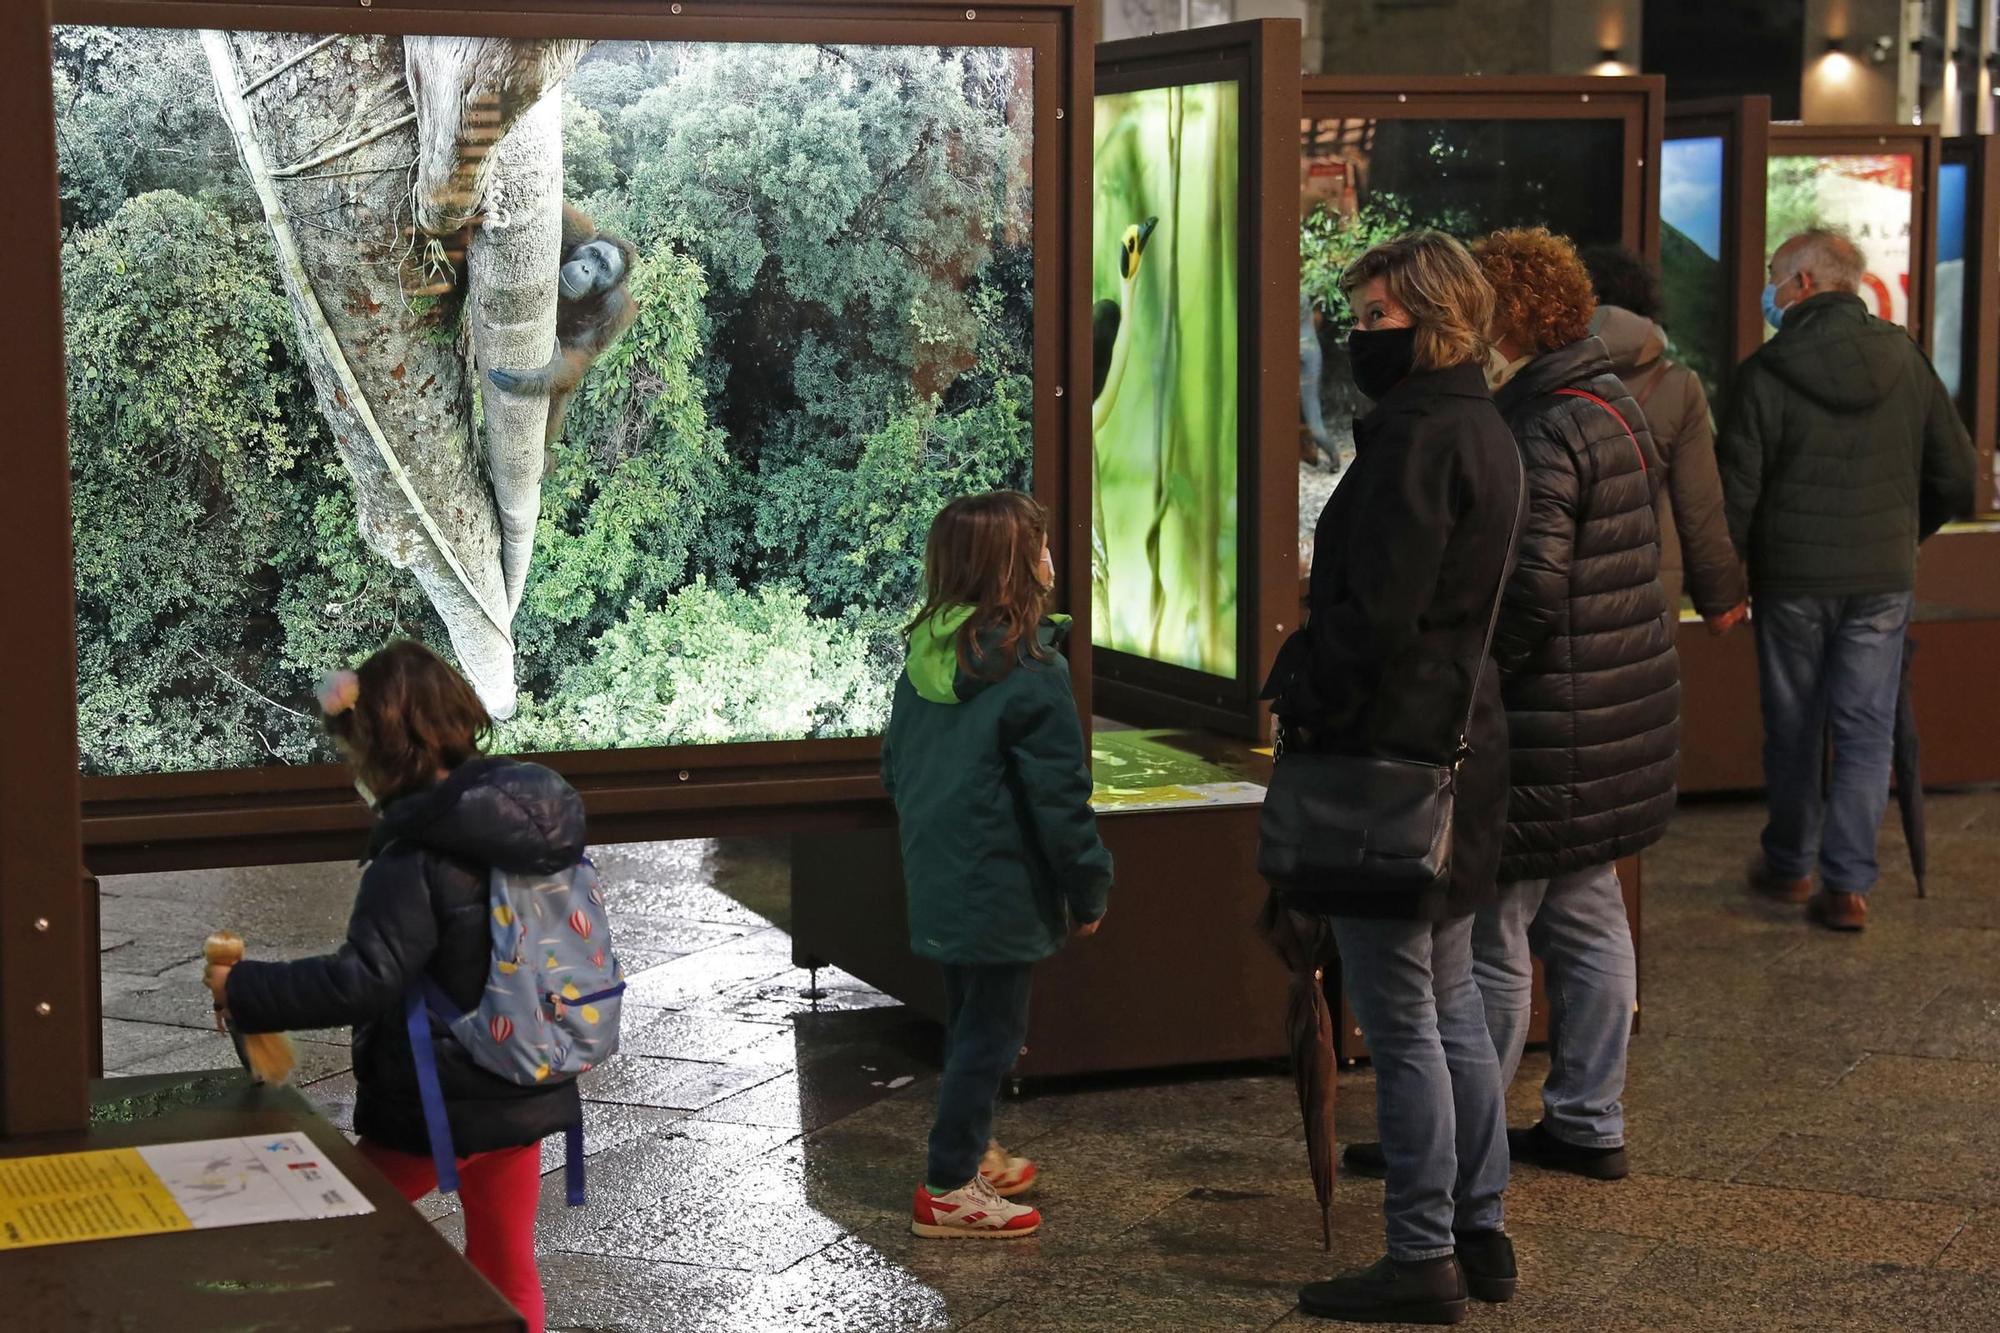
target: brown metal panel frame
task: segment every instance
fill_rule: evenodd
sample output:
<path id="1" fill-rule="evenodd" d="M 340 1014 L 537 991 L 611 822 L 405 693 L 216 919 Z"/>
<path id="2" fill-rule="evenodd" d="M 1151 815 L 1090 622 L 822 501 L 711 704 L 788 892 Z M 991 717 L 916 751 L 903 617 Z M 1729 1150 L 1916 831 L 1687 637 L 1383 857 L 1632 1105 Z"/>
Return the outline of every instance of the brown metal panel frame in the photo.
<path id="1" fill-rule="evenodd" d="M 2000 136 L 1972 135 L 1943 140 L 1941 162 L 1963 163 L 1969 168 L 1966 267 L 1964 355 L 1961 367 L 1964 415 L 1979 458 L 1977 474 L 1977 512 L 1984 515 L 1996 512 L 1995 452 L 2000 438 Z"/>
<path id="2" fill-rule="evenodd" d="M 1242 293 L 1239 412 L 1238 497 L 1238 674 L 1233 682 L 1106 649 L 1095 677 L 1100 712 L 1124 721 L 1175 726 L 1200 725 L 1243 739 L 1260 740 L 1268 733 L 1268 709 L 1258 698 L 1264 679 L 1295 619 L 1298 580 L 1296 452 L 1299 389 L 1296 362 L 1299 216 L 1296 192 L 1282 187 L 1296 176 L 1301 26 L 1296 20 L 1260 20 L 1103 44 L 1097 48 L 1097 77 L 1120 87 L 1162 87 L 1201 80 L 1209 72 L 1241 80 L 1243 90 L 1239 123 Z"/>
<path id="3" fill-rule="evenodd" d="M 1769 154 L 1770 97 L 1761 95 L 1738 98 L 1714 99 L 1669 104 L 1666 113 L 1668 138 L 1720 136 L 1724 145 L 1724 196 L 1723 201 L 1724 279 L 1732 296 L 1733 313 L 1719 375 L 1725 389 L 1733 369 L 1762 344 L 1764 327 L 1760 293 L 1766 277 L 1765 248 L 1767 171 Z M 1722 404 L 1711 405 L 1719 413 Z"/>
<path id="4" fill-rule="evenodd" d="M 407 34 L 428 33 L 711 41 L 1021 46 L 1034 51 L 1035 453 L 1035 493 L 1051 512 L 1051 543 L 1079 629 L 1071 657 L 1079 705 L 1087 724 L 1090 701 L 1088 526 L 1088 396 L 1068 389 L 1089 383 L 1087 319 L 1089 174 L 1088 108 L 1093 82 L 1094 9 L 1071 0 L 1019 0 L 1003 7 L 966 9 L 932 0 L 879 0 L 865 4 L 797 3 L 670 6 L 665 0 L 543 0 L 496 9 L 494 0 L 439 0 L 358 7 L 343 0 L 56 0 L 52 20 L 64 24 Z M 674 836 L 881 820 L 883 796 L 876 775 L 876 739 L 569 752 L 543 757 L 584 790 L 596 831 L 623 837 Z M 339 765 L 83 779 L 83 836 L 97 871 L 256 863 L 345 853 L 367 821 Z M 5 58 L 22 62 L 14 85 L 47 89 L 49 73 L 25 68 L 49 55 L 45 22 L 35 42 L 9 44 Z M 19 485 L 8 496 L 61 523 L 67 553 L 66 457 L 62 493 Z M 61 579 L 66 630 L 26 640 L 60 646 L 62 669 L 74 673 L 68 554 Z M 27 324 L 60 350 L 60 305 L 46 327 L 30 301 Z M 73 681 L 64 704 L 40 712 L 73 722 Z M 36 543 L 44 560 L 57 548 Z M 75 769 L 72 725 L 69 772 Z"/>
<path id="5" fill-rule="evenodd" d="M 1942 144 L 1941 132 L 1936 126 L 1872 125 L 1827 126 L 1780 123 L 1769 128 L 1769 155 L 1874 155 L 1908 153 L 1913 157 L 1913 176 L 1910 309 L 1913 335 L 1926 352 L 1932 351 L 1931 313 L 1935 289 L 1936 184 Z"/>
<path id="6" fill-rule="evenodd" d="M 78 1130 L 86 1123 L 96 938 L 86 936 L 79 840 L 73 605 L 51 52 L 47 0 L 17 0 L 0 8 L 0 61 L 14 66 L 0 82 L 0 170 L 11 187 L 0 198 L 0 284 L 12 297 L 0 348 L 11 375 L 9 485 L 0 488 L 0 565 L 23 574 L 10 586 L 7 651 L 0 655 L 0 937 L 0 1137 Z"/>

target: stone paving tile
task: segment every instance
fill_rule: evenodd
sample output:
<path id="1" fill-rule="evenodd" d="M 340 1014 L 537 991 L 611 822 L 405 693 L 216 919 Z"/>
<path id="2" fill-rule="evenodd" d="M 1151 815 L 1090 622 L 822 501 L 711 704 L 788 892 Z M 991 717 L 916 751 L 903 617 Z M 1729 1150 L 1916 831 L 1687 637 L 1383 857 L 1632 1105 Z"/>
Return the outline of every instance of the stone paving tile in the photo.
<path id="1" fill-rule="evenodd" d="M 168 1055 L 176 1051 L 209 1046 L 208 1038 L 216 1036 L 211 1023 L 205 1033 L 182 1027 L 107 1017 L 102 1024 L 105 1068 L 108 1074 L 128 1073 L 135 1064 Z M 228 1054 L 229 1062 L 235 1059 L 233 1049 Z"/>
<path id="2" fill-rule="evenodd" d="M 1732 1176 L 1736 1182 L 1857 1195 L 1866 1197 L 1944 1203 L 1976 1204 L 2000 1198 L 2000 1161 L 1990 1141 L 1974 1145 L 1930 1141 L 1907 1135 L 1858 1135 L 1838 1137 L 1786 1133 L 1778 1136 L 1766 1149 Z"/>
<path id="3" fill-rule="evenodd" d="M 604 1065 L 583 1075 L 579 1082 L 585 1100 L 698 1111 L 742 1091 L 786 1075 L 784 1068 L 770 1065 L 742 1065 L 620 1054 Z"/>
<path id="4" fill-rule="evenodd" d="M 1976 1211 L 1937 1262 L 1938 1268 L 2000 1277 L 2000 1206 L 1989 1201 L 1987 1206 Z"/>
<path id="5" fill-rule="evenodd" d="M 653 1056 L 721 1062 L 780 1037 L 788 1048 L 793 1038 L 789 1024 L 767 1023 L 627 1005 L 621 1016 L 620 1049 L 623 1054 Z M 761 1050 L 749 1063 L 768 1063 Z M 785 1047 L 773 1047 L 771 1055 Z"/>
<path id="6" fill-rule="evenodd" d="M 1972 1210 L 1964 1205 L 1873 1199 L 1843 1194 L 1635 1174 L 1622 1182 L 1597 1182 L 1528 1168 L 1515 1173 L 1506 1201 L 1510 1218 L 1524 1224 L 1562 1225 L 1668 1241 L 1698 1235 L 1707 1243 L 1856 1263 L 1877 1261 L 1922 1266 L 1936 1260 L 1958 1233 Z"/>

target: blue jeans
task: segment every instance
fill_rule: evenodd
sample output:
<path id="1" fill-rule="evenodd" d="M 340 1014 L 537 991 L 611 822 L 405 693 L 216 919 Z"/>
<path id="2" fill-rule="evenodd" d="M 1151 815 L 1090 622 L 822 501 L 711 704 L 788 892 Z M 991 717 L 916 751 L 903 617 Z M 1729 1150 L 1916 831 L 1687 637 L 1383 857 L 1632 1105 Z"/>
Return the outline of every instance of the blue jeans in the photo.
<path id="1" fill-rule="evenodd" d="M 1773 876 L 1790 879 L 1809 877 L 1817 863 L 1825 889 L 1867 894 L 1878 878 L 1877 837 L 1887 804 L 1903 642 L 1914 599 L 1906 592 L 1876 596 L 1756 599 L 1754 615 L 1765 731 L 1764 759 L 1770 817 L 1762 837 L 1765 864 Z M 1832 778 L 1823 795 L 1825 739 L 1831 735 Z"/>
<path id="2" fill-rule="evenodd" d="M 1622 1097 L 1637 983 L 1633 942 L 1615 868 L 1607 864 L 1547 879 L 1501 885 L 1497 899 L 1477 915 L 1474 931 L 1474 973 L 1484 1000 L 1486 1021 L 1496 1049 L 1503 1087 L 1511 1084 L 1526 1044 L 1532 1000 L 1532 957 L 1542 959 L 1550 1006 L 1550 1070 L 1542 1089 L 1546 1130 L 1563 1142 L 1585 1147 L 1618 1147 L 1624 1143 Z"/>
<path id="3" fill-rule="evenodd" d="M 1004 1081 L 1016 1062 L 1027 1035 L 1033 964 L 943 964 L 947 1003 L 946 1054 L 934 1124 L 930 1137 L 926 1184 L 955 1189 L 973 1180 L 992 1135 L 995 1106 Z"/>
<path id="4" fill-rule="evenodd" d="M 1439 1257 L 1455 1251 L 1454 1231 L 1499 1230 L 1510 1166 L 1505 1133 L 1503 1085 L 1472 972 L 1472 917 L 1437 922 L 1334 917 L 1331 924 L 1340 955 L 1341 979 L 1365 1037 L 1377 1078 L 1378 1124 L 1386 1165 L 1385 1211 L 1388 1256 L 1405 1262 Z"/>

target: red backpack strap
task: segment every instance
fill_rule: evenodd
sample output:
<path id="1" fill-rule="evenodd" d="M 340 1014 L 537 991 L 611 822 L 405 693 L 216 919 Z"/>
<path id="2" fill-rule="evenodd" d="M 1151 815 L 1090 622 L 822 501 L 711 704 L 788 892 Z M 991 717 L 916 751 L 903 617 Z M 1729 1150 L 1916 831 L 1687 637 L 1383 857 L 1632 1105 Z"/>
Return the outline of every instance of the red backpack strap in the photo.
<path id="1" fill-rule="evenodd" d="M 1639 459 L 1642 472 L 1648 471 L 1645 456 L 1630 425 L 1611 403 L 1592 393 L 1581 389 L 1566 387 L 1553 391 L 1558 396 L 1568 396 L 1587 400 L 1601 407 L 1613 416 L 1624 430 L 1634 447 Z"/>

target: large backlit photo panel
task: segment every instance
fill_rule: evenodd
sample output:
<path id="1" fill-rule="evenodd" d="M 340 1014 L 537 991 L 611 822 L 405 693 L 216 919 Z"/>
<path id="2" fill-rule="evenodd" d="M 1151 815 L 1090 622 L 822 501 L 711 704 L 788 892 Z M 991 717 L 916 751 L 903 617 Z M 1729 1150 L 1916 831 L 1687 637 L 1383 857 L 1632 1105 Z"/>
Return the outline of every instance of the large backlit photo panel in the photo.
<path id="1" fill-rule="evenodd" d="M 293 764 L 332 759 L 312 712 L 314 678 L 402 635 L 418 636 L 462 667 L 497 720 L 496 749 L 542 751 L 871 735 L 883 725 L 931 516 L 953 494 L 1032 483 L 1031 53 L 990 47 L 698 44 L 67 28 L 55 32 L 79 648 L 79 739 L 87 773 L 121 774 Z"/>
<path id="2" fill-rule="evenodd" d="M 1774 155 L 1770 160 L 1767 191 L 1767 255 L 1789 238 L 1813 227 L 1840 229 L 1859 246 L 1868 265 L 1859 290 L 1872 315 L 1910 327 L 1913 313 L 1910 296 L 1914 158 L 1905 152 L 1884 154 Z"/>
<path id="3" fill-rule="evenodd" d="M 1723 248 L 1723 198 L 1725 186 L 1725 144 L 1720 136 L 1704 136 L 1664 141 L 1661 162 L 1661 246 L 1662 322 L 1670 338 L 1669 354 L 1697 373 L 1711 402 L 1720 400 L 1720 386 L 1727 364 L 1733 302 Z"/>
<path id="4" fill-rule="evenodd" d="M 1238 675 L 1238 552 L 1240 172 L 1240 84 L 1228 81 L 1102 95 L 1096 98 L 1093 293 L 1094 375 L 1093 639 L 1098 646 L 1224 678 Z"/>

